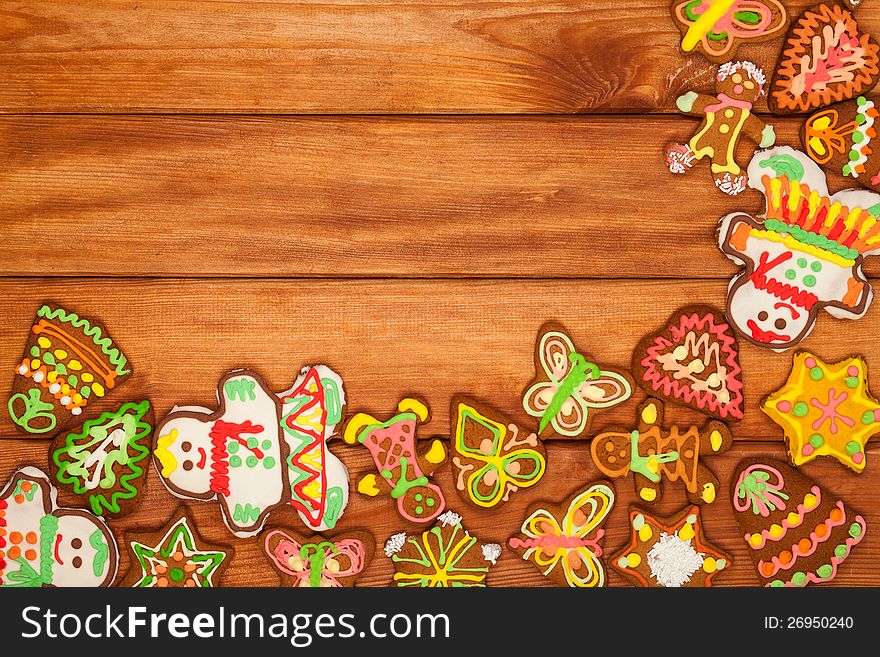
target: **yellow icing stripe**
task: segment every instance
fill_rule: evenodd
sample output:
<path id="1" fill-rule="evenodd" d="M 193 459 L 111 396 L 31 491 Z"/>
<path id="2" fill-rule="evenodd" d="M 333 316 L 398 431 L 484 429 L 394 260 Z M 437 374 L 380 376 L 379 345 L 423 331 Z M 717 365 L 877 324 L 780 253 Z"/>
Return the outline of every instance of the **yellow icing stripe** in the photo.
<path id="1" fill-rule="evenodd" d="M 709 7 L 695 22 L 691 24 L 681 43 L 682 50 L 689 52 L 693 50 L 697 45 L 713 27 L 716 22 L 728 13 L 735 0 L 714 0 Z"/>
<path id="2" fill-rule="evenodd" d="M 157 441 L 157 446 L 153 454 L 158 458 L 162 466 L 161 475 L 167 479 L 177 468 L 179 464 L 169 449 L 171 445 L 173 445 L 177 438 L 179 433 L 177 429 L 173 429 L 167 434 L 159 437 Z"/>
<path id="3" fill-rule="evenodd" d="M 775 242 L 780 242 L 793 251 L 798 251 L 837 265 L 843 267 L 850 267 L 854 264 L 853 260 L 847 259 L 823 249 L 800 242 L 788 234 L 781 234 L 774 231 L 761 230 L 752 228 L 749 232 L 750 236 Z"/>

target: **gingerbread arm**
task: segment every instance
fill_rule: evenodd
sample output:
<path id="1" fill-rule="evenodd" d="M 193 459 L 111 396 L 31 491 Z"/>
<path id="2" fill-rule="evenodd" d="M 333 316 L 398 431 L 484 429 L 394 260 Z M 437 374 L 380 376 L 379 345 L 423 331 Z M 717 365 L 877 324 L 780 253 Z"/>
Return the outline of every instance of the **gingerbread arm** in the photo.
<path id="1" fill-rule="evenodd" d="M 418 464 L 422 472 L 427 476 L 431 476 L 440 465 L 445 462 L 448 456 L 448 451 L 442 441 L 438 439 L 433 439 L 428 447 L 420 447 L 418 455 Z"/>
<path id="2" fill-rule="evenodd" d="M 718 493 L 719 481 L 713 472 L 698 462 L 696 469 L 694 490 L 687 489 L 686 494 L 689 501 L 694 504 L 701 505 L 713 503 L 716 498 Z"/>
<path id="3" fill-rule="evenodd" d="M 776 137 L 775 132 L 772 126 L 765 123 L 754 114 L 750 113 L 743 125 L 743 133 L 753 141 L 761 148 L 766 148 L 771 146 L 775 143 Z"/>
<path id="4" fill-rule="evenodd" d="M 692 91 L 681 95 L 676 100 L 676 105 L 679 111 L 687 115 L 700 116 L 704 115 L 706 107 L 718 102 L 717 98 L 712 96 L 701 94 Z"/>

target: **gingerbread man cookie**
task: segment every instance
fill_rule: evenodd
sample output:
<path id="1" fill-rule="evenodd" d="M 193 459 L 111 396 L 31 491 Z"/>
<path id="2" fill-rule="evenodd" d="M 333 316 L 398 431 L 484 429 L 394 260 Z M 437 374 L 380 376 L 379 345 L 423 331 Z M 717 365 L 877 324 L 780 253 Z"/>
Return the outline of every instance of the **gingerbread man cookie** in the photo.
<path id="1" fill-rule="evenodd" d="M 762 148 L 775 144 L 775 133 L 772 127 L 762 122 L 752 111 L 752 106 L 763 93 L 766 80 L 763 72 L 750 61 L 727 62 L 719 67 L 716 78 L 716 97 L 689 91 L 676 100 L 677 109 L 686 114 L 702 117 L 702 122 L 697 132 L 687 144 L 672 144 L 666 152 L 666 163 L 672 173 L 683 174 L 693 167 L 696 161 L 708 157 L 713 178 L 718 189 L 730 195 L 736 195 L 746 190 L 747 178 L 735 160 L 736 149 L 741 137 L 746 136 Z"/>
<path id="2" fill-rule="evenodd" d="M 618 430 L 601 433 L 591 442 L 592 459 L 600 471 L 610 477 L 623 477 L 632 471 L 636 489 L 641 499 L 647 502 L 656 502 L 662 497 L 662 477 L 672 481 L 681 480 L 685 486 L 687 498 L 692 504 L 710 504 L 716 499 L 719 480 L 702 462 L 703 458 L 725 452 L 731 447 L 733 439 L 726 425 L 718 421 L 710 421 L 703 430 L 695 426 L 663 428 L 663 403 L 655 399 L 649 399 L 640 406 L 638 428 L 634 430 Z"/>
<path id="3" fill-rule="evenodd" d="M 781 351 L 798 344 L 811 332 L 820 311 L 824 309 L 835 318 L 858 319 L 866 313 L 873 298 L 873 292 L 862 270 L 864 258 L 880 248 L 880 222 L 875 218 L 880 195 L 866 190 L 845 190 L 829 196 L 824 174 L 815 162 L 804 154 L 789 147 L 777 147 L 755 153 L 748 168 L 750 187 L 764 191 L 765 211 L 756 217 L 741 212 L 729 214 L 719 221 L 718 246 L 727 257 L 742 266 L 742 271 L 734 277 L 728 289 L 727 316 L 733 328 L 749 342 Z"/>
<path id="4" fill-rule="evenodd" d="M 290 501 L 287 464 L 288 448 L 281 435 L 280 402 L 256 373 L 246 370 L 236 370 L 224 376 L 218 384 L 219 409 L 214 412 L 202 407 L 176 408 L 157 425 L 154 461 L 164 484 L 173 495 L 184 499 L 219 500 L 225 525 L 238 537 L 248 537 L 260 532 L 270 511 Z"/>

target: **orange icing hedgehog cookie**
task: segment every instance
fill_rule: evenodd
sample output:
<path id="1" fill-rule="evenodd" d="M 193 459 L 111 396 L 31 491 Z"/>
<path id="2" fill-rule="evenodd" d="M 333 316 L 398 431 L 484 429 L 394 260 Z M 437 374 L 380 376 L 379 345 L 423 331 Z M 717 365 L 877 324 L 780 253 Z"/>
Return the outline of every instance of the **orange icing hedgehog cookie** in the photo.
<path id="1" fill-rule="evenodd" d="M 776 142 L 773 127 L 762 122 L 752 111 L 752 105 L 763 95 L 766 79 L 762 70 L 752 63 L 747 61 L 725 63 L 719 67 L 716 78 L 716 96 L 711 96 L 690 91 L 680 96 L 676 101 L 677 109 L 686 114 L 702 117 L 702 122 L 697 132 L 687 144 L 672 144 L 666 152 L 666 163 L 672 173 L 683 174 L 693 167 L 696 161 L 708 157 L 713 178 L 718 189 L 729 195 L 737 195 L 746 189 L 747 177 L 735 160 L 737 146 L 742 136 L 746 136 L 762 148 L 771 146 Z"/>
<path id="2" fill-rule="evenodd" d="M 763 401 L 761 407 L 766 414 L 784 429 L 790 460 L 797 467 L 820 456 L 831 456 L 859 474 L 866 466 L 866 444 L 870 437 L 880 432 L 880 405 L 869 393 L 867 383 L 867 365 L 861 357 L 853 357 L 829 365 L 810 352 L 799 352 L 794 355 L 792 370 L 786 384 Z"/>

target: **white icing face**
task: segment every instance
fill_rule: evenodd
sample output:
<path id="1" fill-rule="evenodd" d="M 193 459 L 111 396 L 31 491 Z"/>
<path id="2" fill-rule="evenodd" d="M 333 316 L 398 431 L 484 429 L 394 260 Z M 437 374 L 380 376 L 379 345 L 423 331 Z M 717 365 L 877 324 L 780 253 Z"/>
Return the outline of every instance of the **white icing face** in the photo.
<path id="1" fill-rule="evenodd" d="M 157 446 L 154 453 L 160 464 L 160 473 L 169 483 L 183 492 L 196 496 L 211 494 L 211 474 L 212 470 L 210 433 L 207 428 L 209 423 L 209 413 L 204 413 L 199 417 L 181 416 L 162 425 L 157 441 Z"/>
<path id="2" fill-rule="evenodd" d="M 107 535 L 97 523 L 94 518 L 77 515 L 62 515 L 59 520 L 54 546 L 54 557 L 56 562 L 54 579 L 56 586 L 98 586 L 106 577 L 111 564 L 109 557 L 110 548 Z M 116 550 L 115 543 L 112 549 Z"/>

